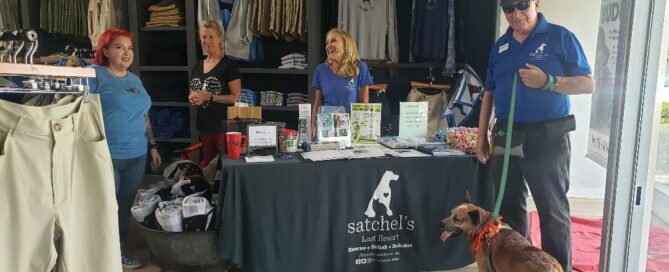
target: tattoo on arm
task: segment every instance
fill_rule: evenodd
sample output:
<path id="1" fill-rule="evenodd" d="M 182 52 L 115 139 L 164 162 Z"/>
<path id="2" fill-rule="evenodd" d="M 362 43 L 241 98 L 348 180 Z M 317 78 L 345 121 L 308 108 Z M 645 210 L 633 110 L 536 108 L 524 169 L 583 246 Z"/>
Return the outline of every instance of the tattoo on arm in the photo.
<path id="1" fill-rule="evenodd" d="M 157 146 L 153 133 L 152 128 L 151 121 L 147 113 L 145 116 L 146 135 L 149 143 L 149 144 L 152 148 Z"/>

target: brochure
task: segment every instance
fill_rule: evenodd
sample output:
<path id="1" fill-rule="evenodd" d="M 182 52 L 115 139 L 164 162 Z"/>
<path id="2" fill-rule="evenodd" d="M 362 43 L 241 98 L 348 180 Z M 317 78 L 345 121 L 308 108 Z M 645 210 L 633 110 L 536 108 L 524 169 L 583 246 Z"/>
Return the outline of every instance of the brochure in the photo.
<path id="1" fill-rule="evenodd" d="M 352 143 L 375 143 L 380 139 L 381 131 L 381 110 L 382 104 L 378 103 L 351 103 L 351 125 Z"/>

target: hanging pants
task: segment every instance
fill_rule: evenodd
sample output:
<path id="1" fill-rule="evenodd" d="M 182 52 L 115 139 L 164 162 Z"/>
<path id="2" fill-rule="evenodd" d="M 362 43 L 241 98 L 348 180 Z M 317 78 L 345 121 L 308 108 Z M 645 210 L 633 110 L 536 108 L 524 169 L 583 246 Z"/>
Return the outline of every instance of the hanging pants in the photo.
<path id="1" fill-rule="evenodd" d="M 31 107 L 0 100 L 0 271 L 16 271 L 47 272 L 57 265 L 59 271 L 75 272 L 108 271 L 121 272 L 121 262 L 113 172 L 110 154 L 104 132 L 99 96 L 91 95 L 89 103 L 83 103 L 81 97 L 69 104 Z M 57 251 L 53 241 L 60 236 L 60 245 Z"/>

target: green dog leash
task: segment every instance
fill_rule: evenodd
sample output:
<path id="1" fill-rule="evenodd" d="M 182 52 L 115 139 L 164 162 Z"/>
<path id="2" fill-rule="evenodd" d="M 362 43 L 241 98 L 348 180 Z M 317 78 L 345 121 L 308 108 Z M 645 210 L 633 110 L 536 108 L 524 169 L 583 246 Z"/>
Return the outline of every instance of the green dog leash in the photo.
<path id="1" fill-rule="evenodd" d="M 504 156 L 501 179 L 500 184 L 498 195 L 492 216 L 494 224 L 498 224 L 499 222 L 498 218 L 505 190 L 507 179 L 511 145 L 513 123 L 515 112 L 515 107 L 518 73 L 514 73 L 514 78 L 512 88 L 510 107 L 508 120 L 507 124 Z M 494 272 L 495 270 L 492 263 L 490 252 L 486 252 L 486 262 L 488 271 Z"/>

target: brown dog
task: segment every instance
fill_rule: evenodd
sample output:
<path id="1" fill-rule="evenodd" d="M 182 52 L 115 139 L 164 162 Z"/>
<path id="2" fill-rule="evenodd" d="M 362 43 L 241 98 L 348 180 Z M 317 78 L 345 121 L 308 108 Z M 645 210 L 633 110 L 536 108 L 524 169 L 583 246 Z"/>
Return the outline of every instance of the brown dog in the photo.
<path id="1" fill-rule="evenodd" d="M 464 203 L 453 209 L 450 216 L 442 220 L 441 224 L 443 231 L 441 235 L 441 241 L 464 234 L 470 242 L 470 246 L 480 272 L 489 272 L 486 262 L 486 252 L 490 252 L 492 260 L 492 267 L 497 272 L 562 272 L 563 270 L 557 260 L 547 253 L 531 245 L 528 240 L 517 232 L 509 228 L 494 224 L 491 213 L 473 204 L 468 192 Z"/>

